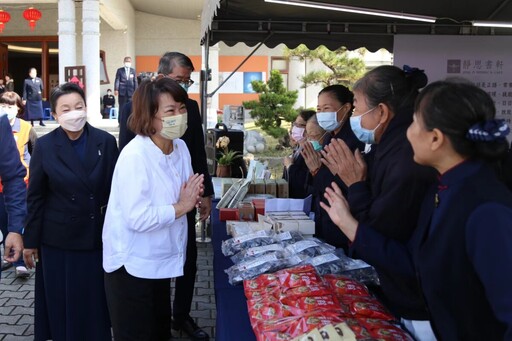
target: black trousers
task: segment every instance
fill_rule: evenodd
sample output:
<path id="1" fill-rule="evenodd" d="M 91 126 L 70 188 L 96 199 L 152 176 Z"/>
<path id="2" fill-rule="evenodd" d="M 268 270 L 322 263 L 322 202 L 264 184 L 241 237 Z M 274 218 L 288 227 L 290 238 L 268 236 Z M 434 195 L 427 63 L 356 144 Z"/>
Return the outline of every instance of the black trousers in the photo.
<path id="1" fill-rule="evenodd" d="M 195 219 L 196 211 L 195 209 L 187 214 L 188 232 L 188 236 L 186 254 L 186 260 L 184 266 L 184 275 L 176 278 L 175 281 L 175 287 L 173 307 L 173 316 L 174 320 L 180 323 L 191 314 L 190 313 L 194 291 L 195 280 L 197 271 L 197 251 L 195 225 Z"/>
<path id="2" fill-rule="evenodd" d="M 118 97 L 119 103 L 118 116 L 117 118 L 119 123 L 120 121 L 120 114 L 125 104 L 131 100 L 131 97 L 127 96 L 123 96 L 119 95 Z"/>
<path id="3" fill-rule="evenodd" d="M 115 341 L 166 341 L 170 339 L 171 335 L 170 279 L 144 279 L 135 277 L 129 274 L 123 266 L 121 268 L 111 273 L 105 273 L 105 290 Z"/>

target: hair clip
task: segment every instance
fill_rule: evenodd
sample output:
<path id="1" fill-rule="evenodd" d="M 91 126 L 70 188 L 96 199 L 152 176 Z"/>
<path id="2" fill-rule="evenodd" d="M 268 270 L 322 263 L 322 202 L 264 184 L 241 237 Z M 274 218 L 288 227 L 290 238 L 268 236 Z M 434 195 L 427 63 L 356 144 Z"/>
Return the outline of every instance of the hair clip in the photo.
<path id="1" fill-rule="evenodd" d="M 470 127 L 466 135 L 466 138 L 472 141 L 494 142 L 495 141 L 501 140 L 506 138 L 510 131 L 509 127 L 505 120 L 499 119 L 493 119 L 477 123 Z"/>

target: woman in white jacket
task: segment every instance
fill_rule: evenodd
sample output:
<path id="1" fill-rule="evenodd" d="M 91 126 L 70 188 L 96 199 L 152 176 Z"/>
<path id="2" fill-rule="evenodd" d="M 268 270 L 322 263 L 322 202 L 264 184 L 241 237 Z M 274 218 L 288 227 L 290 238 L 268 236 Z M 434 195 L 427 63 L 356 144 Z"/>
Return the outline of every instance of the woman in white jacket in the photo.
<path id="1" fill-rule="evenodd" d="M 166 340 L 170 338 L 171 307 L 170 302 L 170 278 L 182 276 L 186 253 L 187 231 L 186 213 L 199 204 L 203 188 L 203 175 L 192 174 L 191 158 L 185 143 L 180 139 L 187 127 L 186 101 L 187 93 L 171 78 L 160 77 L 153 81 L 147 80 L 140 85 L 133 96 L 133 110 L 128 127 L 138 135 L 123 149 L 115 168 L 103 233 L 103 265 L 105 272 L 105 287 L 115 340 Z"/>

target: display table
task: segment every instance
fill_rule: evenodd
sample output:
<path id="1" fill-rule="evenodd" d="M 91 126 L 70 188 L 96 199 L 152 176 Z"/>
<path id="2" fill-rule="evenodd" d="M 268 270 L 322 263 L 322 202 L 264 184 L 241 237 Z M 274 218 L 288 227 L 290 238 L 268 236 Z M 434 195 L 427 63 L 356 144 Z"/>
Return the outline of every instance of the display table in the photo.
<path id="1" fill-rule="evenodd" d="M 228 281 L 228 275 L 223 271 L 233 265 L 232 261 L 227 257 L 222 254 L 221 245 L 222 241 L 230 238 L 226 232 L 226 223 L 219 220 L 219 211 L 214 207 L 218 204 L 218 199 L 213 201 L 211 219 L 212 226 L 211 230 L 212 236 L 211 236 L 214 254 L 213 266 L 214 274 L 214 285 L 217 315 L 216 320 L 216 339 L 223 341 L 239 340 L 250 341 L 256 339 L 249 320 L 247 305 L 242 285 L 232 286 Z"/>

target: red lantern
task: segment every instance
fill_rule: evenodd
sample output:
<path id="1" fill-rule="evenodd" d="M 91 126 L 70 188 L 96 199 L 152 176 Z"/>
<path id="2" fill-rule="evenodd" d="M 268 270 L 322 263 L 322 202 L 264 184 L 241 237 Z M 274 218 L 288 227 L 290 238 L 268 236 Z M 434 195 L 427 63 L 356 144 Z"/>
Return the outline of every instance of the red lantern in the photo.
<path id="1" fill-rule="evenodd" d="M 29 25 L 32 31 L 33 31 L 36 25 L 36 21 L 40 19 L 42 15 L 40 11 L 32 7 L 30 7 L 23 12 L 23 16 L 28 22 L 29 20 Z"/>
<path id="2" fill-rule="evenodd" d="M 5 25 L 5 23 L 9 22 L 11 17 L 9 13 L 5 11 L 0 9 L 0 33 L 2 33 Z"/>

